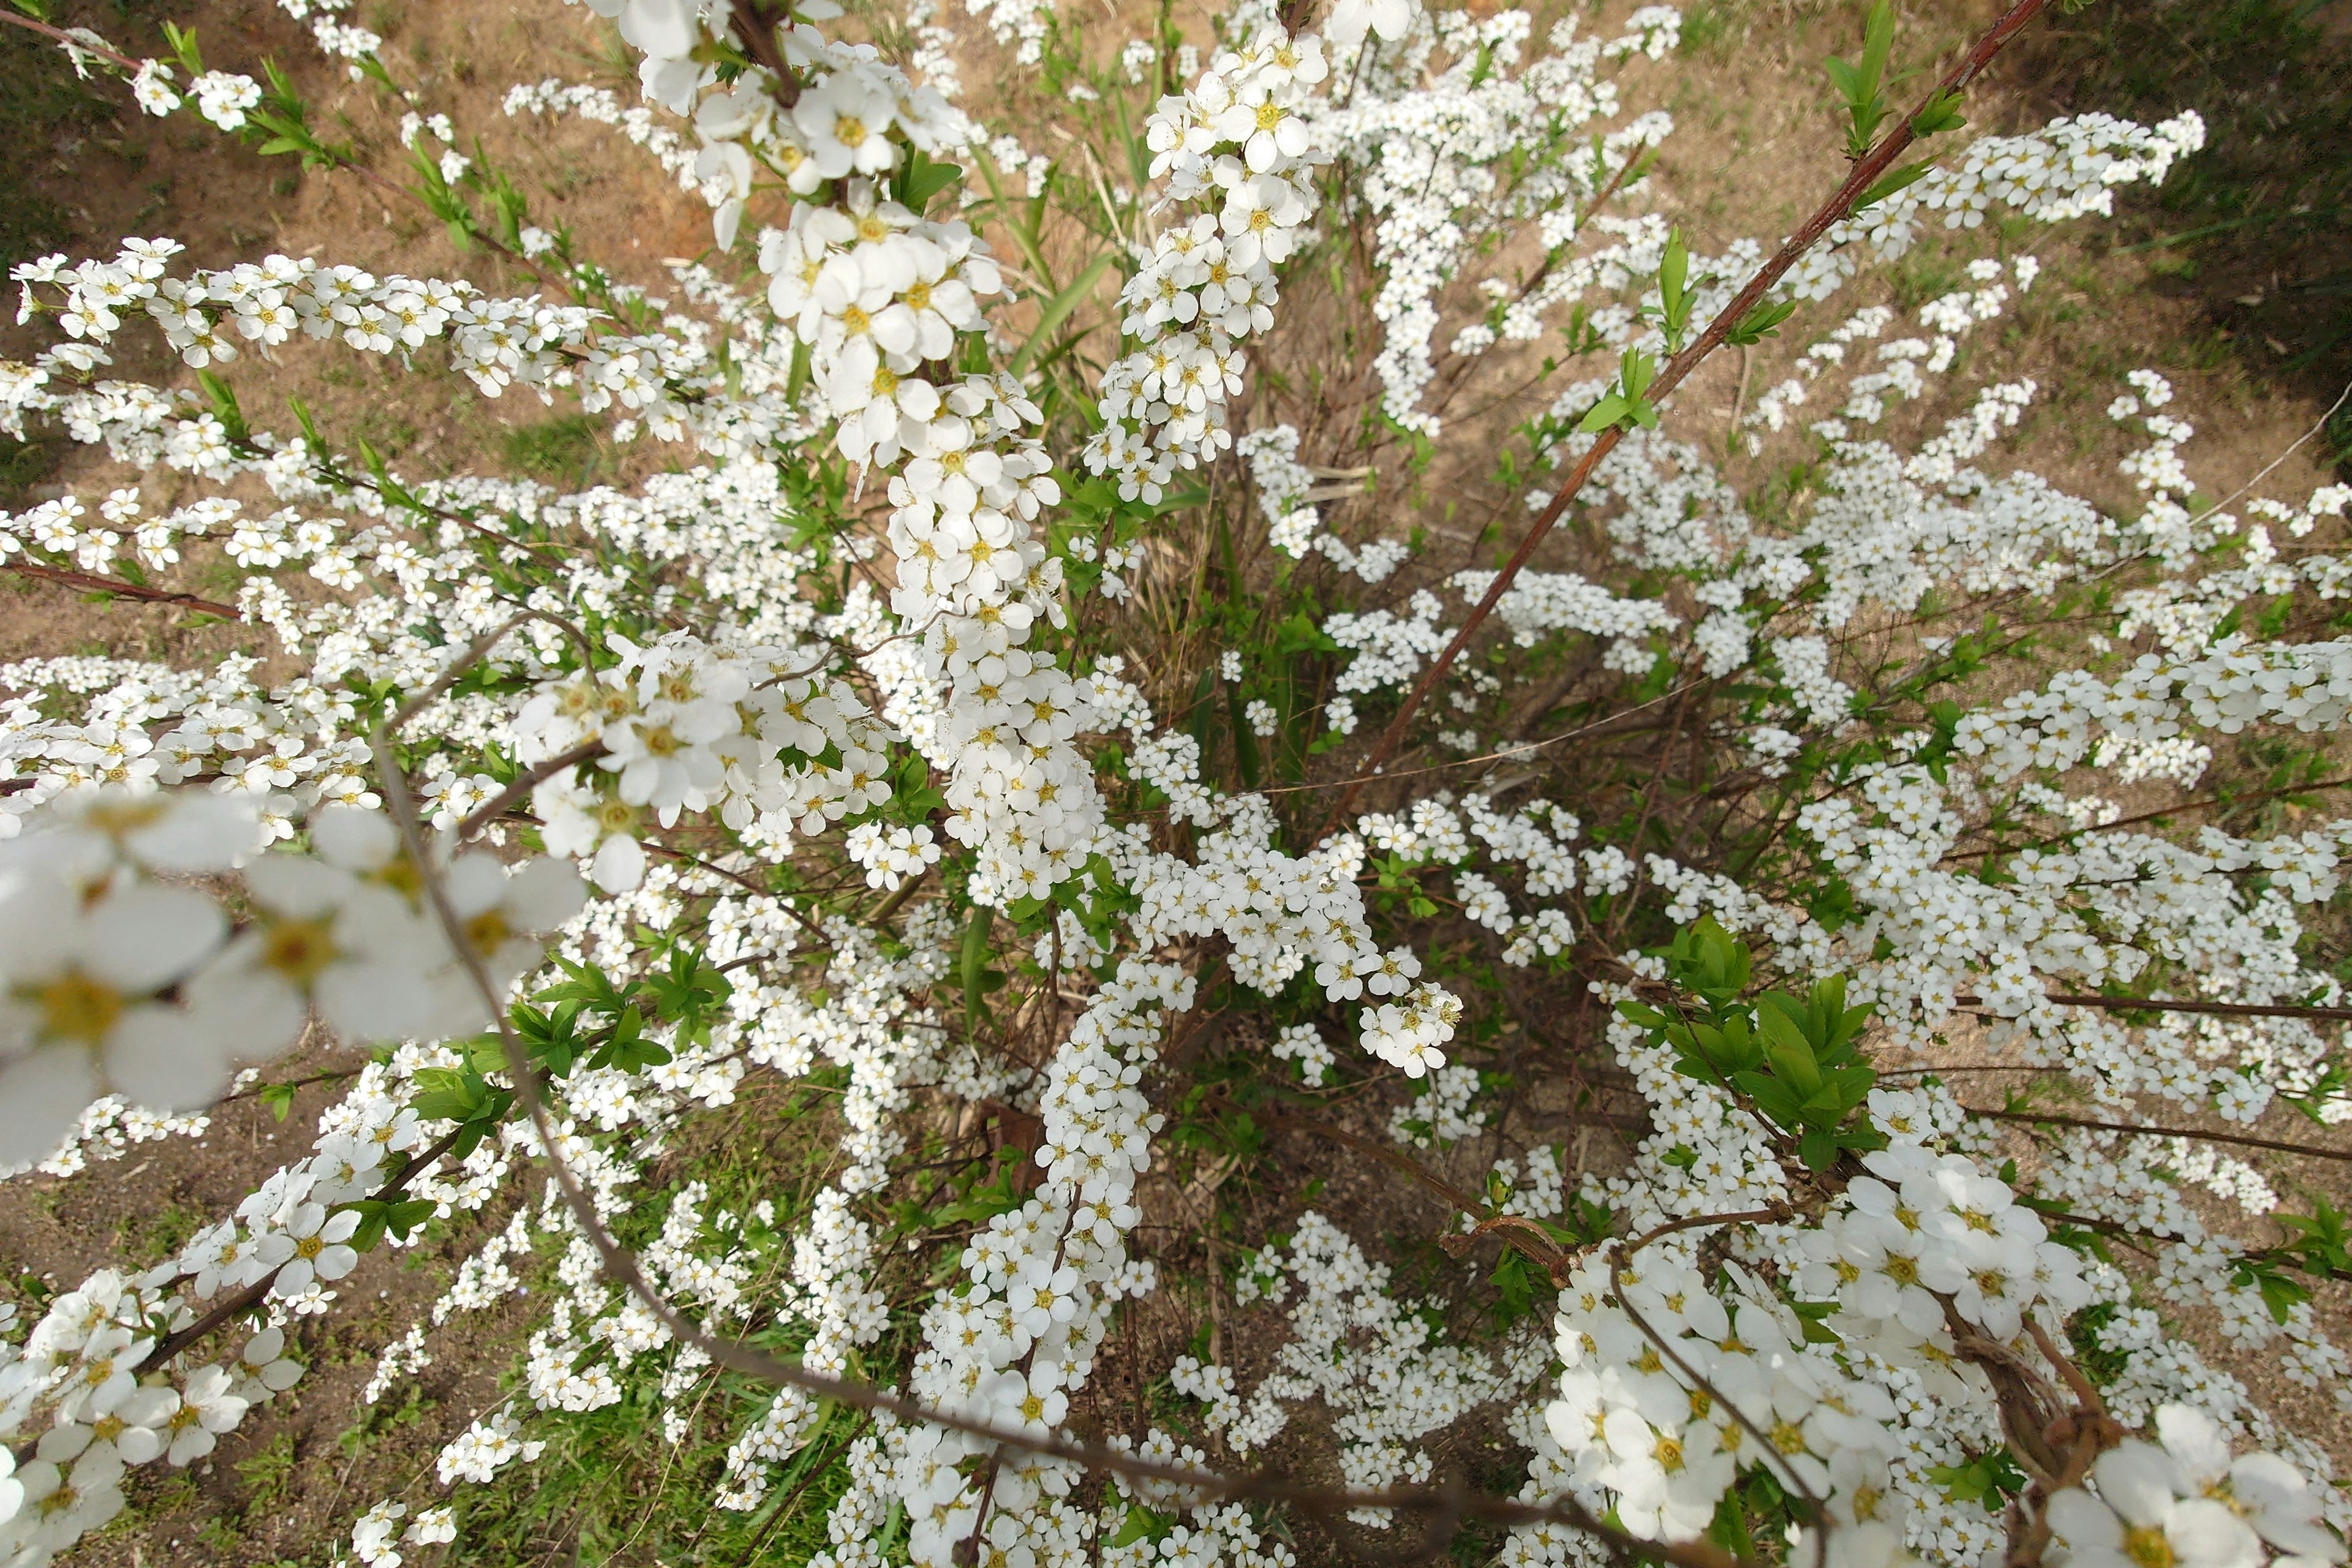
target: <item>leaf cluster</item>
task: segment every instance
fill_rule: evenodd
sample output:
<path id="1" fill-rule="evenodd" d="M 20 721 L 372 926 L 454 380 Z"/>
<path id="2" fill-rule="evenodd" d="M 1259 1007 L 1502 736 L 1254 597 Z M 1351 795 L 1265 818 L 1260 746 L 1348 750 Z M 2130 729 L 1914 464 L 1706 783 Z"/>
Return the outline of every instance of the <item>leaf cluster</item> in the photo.
<path id="1" fill-rule="evenodd" d="M 1885 1142 L 1863 1108 L 1876 1076 L 1855 1045 L 1872 1007 L 1846 1005 L 1844 976 L 1821 978 L 1802 998 L 1775 988 L 1749 1003 L 1739 997 L 1750 979 L 1752 959 L 1745 944 L 1709 916 L 1678 932 L 1667 961 L 1675 984 L 1705 1003 L 1705 1016 L 1695 1017 L 1628 1001 L 1619 1005 L 1622 1015 L 1675 1050 L 1677 1073 L 1740 1096 L 1792 1142 L 1808 1170 L 1826 1171 L 1846 1152 L 1883 1148 Z"/>

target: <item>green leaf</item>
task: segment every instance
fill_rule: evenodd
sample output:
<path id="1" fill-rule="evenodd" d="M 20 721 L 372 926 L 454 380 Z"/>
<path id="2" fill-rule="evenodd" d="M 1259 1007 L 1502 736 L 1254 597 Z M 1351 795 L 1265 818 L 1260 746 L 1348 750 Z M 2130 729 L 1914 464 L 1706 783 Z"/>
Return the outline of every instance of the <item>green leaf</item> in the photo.
<path id="1" fill-rule="evenodd" d="M 1614 426 L 1624 419 L 1631 406 L 1622 396 L 1612 392 L 1602 396 L 1585 416 L 1577 427 L 1579 433 L 1590 434 Z"/>
<path id="2" fill-rule="evenodd" d="M 435 1068 L 418 1069 L 412 1080 L 417 1089 L 409 1106 L 420 1119 L 465 1122 L 476 1119 L 488 1100 L 488 1089 L 480 1076 L 470 1069 Z"/>
<path id="3" fill-rule="evenodd" d="M 1777 335 L 1779 326 L 1795 312 L 1796 303 L 1792 300 L 1759 304 L 1739 320 L 1727 334 L 1727 341 L 1737 345 L 1751 345 L 1769 336 Z"/>
<path id="4" fill-rule="evenodd" d="M 1668 353 L 1679 353 L 1694 300 L 1686 286 L 1688 272 L 1688 253 L 1678 226 L 1671 232 L 1662 260 L 1659 277 L 1662 305 L 1662 326 Z"/>
<path id="5" fill-rule="evenodd" d="M 1850 212 L 1858 214 L 1915 184 L 1934 167 L 1934 159 L 1927 159 L 1890 171 L 1870 185 L 1855 201 Z"/>
<path id="6" fill-rule="evenodd" d="M 976 1021 L 983 1010 L 983 991 L 982 978 L 986 972 L 987 947 L 992 923 L 992 913 L 986 906 L 975 903 L 966 927 L 960 952 L 959 971 L 965 999 L 967 1022 Z"/>
<path id="7" fill-rule="evenodd" d="M 1922 139 L 1963 126 L 1968 122 L 1958 110 L 1963 95 L 1956 89 L 1939 89 L 1912 119 L 1911 127 L 1914 136 Z"/>
<path id="8" fill-rule="evenodd" d="M 961 166 L 952 163 L 935 161 L 920 149 L 915 149 L 892 183 L 894 196 L 919 216 L 924 213 L 932 199 L 942 191 L 961 181 L 964 172 Z"/>
<path id="9" fill-rule="evenodd" d="M 1996 1448 L 1960 1466 L 1940 1465 L 1928 1468 L 1927 1476 L 1956 1501 L 1996 1508 L 2024 1490 L 2028 1479 L 2004 1448 Z"/>
<path id="10" fill-rule="evenodd" d="M 1108 1544 L 1113 1548 L 1125 1547 L 1147 1539 L 1156 1540 L 1166 1534 L 1170 1527 L 1170 1521 L 1149 1510 L 1131 1504 L 1119 1530 Z"/>
<path id="11" fill-rule="evenodd" d="M 2232 1283 L 2239 1289 L 2255 1288 L 2275 1321 L 2283 1324 L 2287 1322 L 2293 1308 L 2311 1300 L 2310 1290 L 2263 1259 L 2251 1258 L 2240 1259 L 2232 1274 Z"/>
<path id="12" fill-rule="evenodd" d="M 1112 253 L 1107 252 L 1095 258 L 1073 281 L 1045 304 L 1032 332 L 1008 365 L 1015 376 L 1024 373 L 1037 351 L 1067 317 L 1084 301 L 1115 258 Z"/>
<path id="13" fill-rule="evenodd" d="M 269 1109 L 276 1120 L 281 1122 L 286 1121 L 291 1110 L 296 1092 L 295 1085 L 289 1083 L 265 1083 L 257 1091 L 257 1097 L 264 1106 Z"/>
<path id="14" fill-rule="evenodd" d="M 1864 48 L 1858 60 L 1851 61 L 1834 58 L 1824 62 L 1824 68 L 1845 105 L 1849 116 L 1848 153 L 1858 158 L 1868 152 L 1877 128 L 1889 112 L 1883 89 L 1886 62 L 1891 50 L 1895 18 L 1891 0 L 1875 0 L 1865 18 Z"/>
<path id="15" fill-rule="evenodd" d="M 243 443 L 250 439 L 249 428 L 231 387 L 221 377 L 207 370 L 197 370 L 196 376 L 200 386 L 205 393 L 212 410 L 233 443 Z"/>

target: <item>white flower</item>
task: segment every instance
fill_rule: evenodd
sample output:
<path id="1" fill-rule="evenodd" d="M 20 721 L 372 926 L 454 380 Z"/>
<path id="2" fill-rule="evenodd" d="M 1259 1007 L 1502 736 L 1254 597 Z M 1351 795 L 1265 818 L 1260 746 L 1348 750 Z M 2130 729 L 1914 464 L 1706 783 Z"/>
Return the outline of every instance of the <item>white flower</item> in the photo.
<path id="1" fill-rule="evenodd" d="M 460 856 L 444 873 L 444 894 L 457 919 L 467 943 L 488 968 L 494 984 L 502 989 L 538 963 L 544 950 L 539 936 L 559 930 L 585 902 L 585 888 L 576 870 L 565 860 L 543 856 L 511 868 L 487 853 Z"/>
<path id="2" fill-rule="evenodd" d="M 55 1552 L 110 1521 L 125 1505 L 120 1484 L 125 1466 L 109 1448 L 86 1453 L 68 1470 L 52 1462 L 38 1460 L 26 1466 L 17 1479 L 22 1489 L 22 1510 L 16 1523 L 20 1530 L 28 1525 L 27 1544 Z"/>
<path id="3" fill-rule="evenodd" d="M 405 1505 L 393 1500 L 377 1503 L 357 1521 L 352 1533 L 352 1552 L 369 1568 L 401 1568 L 403 1555 L 393 1543 L 400 1532 L 400 1521 L 406 1511 Z"/>
<path id="4" fill-rule="evenodd" d="M 1410 28 L 1418 9 L 1415 0 L 1336 0 L 1324 31 L 1331 42 L 1344 46 L 1361 43 L 1368 31 L 1391 42 L 1402 37 Z"/>
<path id="5" fill-rule="evenodd" d="M 217 1436 L 235 1429 L 250 1405 L 248 1400 L 232 1392 L 230 1371 L 217 1365 L 203 1367 L 189 1377 L 177 1407 L 171 1411 L 164 1426 L 169 1443 L 164 1456 L 173 1466 L 183 1467 L 214 1451 Z"/>
<path id="6" fill-rule="evenodd" d="M 191 985 L 191 995 L 235 1022 L 244 1053 L 260 1058 L 294 1043 L 310 1006 L 342 1038 L 353 1042 L 416 1037 L 428 1031 L 433 1020 L 420 976 L 447 958 L 446 942 L 410 894 L 415 879 L 388 817 L 377 812 L 332 805 L 313 813 L 310 826 L 318 858 L 282 854 L 262 857 L 245 870 L 259 915 Z"/>
<path id="7" fill-rule="evenodd" d="M 285 1337 L 282 1330 L 272 1325 L 254 1336 L 230 1370 L 236 1381 L 229 1391 L 250 1404 L 257 1404 L 291 1386 L 303 1375 L 304 1367 L 285 1355 Z"/>
<path id="8" fill-rule="evenodd" d="M 723 783 L 724 763 L 711 743 L 740 731 L 740 721 L 730 702 L 710 700 L 681 703 L 659 702 L 605 729 L 606 752 L 598 766 L 618 774 L 619 797 L 629 805 L 652 806 L 665 826 L 674 825 L 682 810 L 704 808 Z"/>
<path id="9" fill-rule="evenodd" d="M 823 179 L 838 179 L 852 174 L 873 174 L 888 171 L 897 162 L 896 147 L 887 135 L 895 118 L 888 100 L 868 92 L 859 80 L 845 72 L 802 94 L 793 110 L 794 124 L 807 140 L 809 158 Z"/>
<path id="10" fill-rule="evenodd" d="M 2178 1460 L 2167 1448 L 2142 1441 L 2129 1440 L 2100 1456 L 2092 1469 L 2095 1495 L 2081 1488 L 2066 1488 L 2049 1500 L 2047 1518 L 2055 1537 L 2065 1547 L 2070 1568 L 2254 1568 L 2263 1558 L 2256 1531 L 2221 1500 L 2196 1494 Z M 2175 1437 L 2204 1436 L 2176 1418 Z"/>
<path id="11" fill-rule="evenodd" d="M 356 1266 L 359 1254 L 346 1243 L 358 1227 L 361 1216 L 356 1210 L 346 1209 L 331 1214 L 322 1204 L 306 1203 L 297 1205 L 285 1221 L 284 1228 L 261 1237 L 261 1255 L 268 1266 L 279 1268 L 272 1291 L 288 1299 L 302 1295 L 315 1281 L 341 1279 Z"/>
<path id="12" fill-rule="evenodd" d="M 173 1111 L 199 1109 L 225 1092 L 230 1071 L 228 1043 L 210 1017 L 174 1005 L 160 994 L 188 974 L 220 944 L 227 925 L 217 905 L 192 889 L 136 882 L 89 897 L 40 871 L 20 871 L 0 885 L 0 1165 L 29 1162 L 47 1153 L 88 1103 L 110 1089 L 152 1110 Z"/>

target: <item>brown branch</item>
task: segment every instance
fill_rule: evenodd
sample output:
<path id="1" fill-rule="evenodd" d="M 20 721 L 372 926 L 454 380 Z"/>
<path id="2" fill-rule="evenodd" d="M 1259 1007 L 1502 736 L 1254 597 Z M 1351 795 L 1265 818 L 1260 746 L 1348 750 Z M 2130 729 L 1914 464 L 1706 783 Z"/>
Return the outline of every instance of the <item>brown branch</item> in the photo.
<path id="1" fill-rule="evenodd" d="M 787 111 L 795 106 L 801 92 L 801 79 L 782 55 L 777 44 L 775 24 L 761 16 L 756 0 L 732 0 L 732 16 L 736 29 L 742 37 L 746 52 L 776 79 L 771 96 Z"/>
<path id="2" fill-rule="evenodd" d="M 898 887 L 887 895 L 864 920 L 864 923 L 872 926 L 879 926 L 908 901 L 930 873 L 928 864 L 920 870 L 905 878 Z M 1058 924 L 1055 929 L 1058 942 Z"/>
<path id="3" fill-rule="evenodd" d="M 1811 247 L 1842 219 L 1916 139 L 1911 125 L 1916 114 L 1906 116 L 1877 147 L 1855 163 L 1839 188 L 1748 281 L 1694 342 L 1666 362 L 1644 395 L 1654 405 L 1662 400 L 1705 360 Z M 1522 539 L 1477 605 L 1415 686 L 1380 738 L 1363 771 L 1373 774 L 1397 751 L 1412 718 L 1591 477 L 1601 461 L 1622 440 L 1622 430 L 1613 427 L 1601 434 Z M 2044 9 L 2048 0 L 2017 0 L 1928 95 L 1958 94 L 1986 68 L 2005 45 Z M 1318 838 L 1328 836 L 1345 816 L 1361 785 L 1350 786 L 1333 809 Z"/>
<path id="4" fill-rule="evenodd" d="M 1961 1107 L 1969 1114 L 1991 1120 L 2036 1124 L 2046 1124 L 2144 1136 L 2175 1137 L 2249 1147 L 2341 1162 L 2352 1162 L 2352 1152 L 2311 1147 L 2286 1142 L 2183 1128 L 2128 1124 L 2039 1112 Z"/>
<path id="5" fill-rule="evenodd" d="M 467 816 L 457 827 L 456 837 L 460 842 L 474 837 L 547 779 L 599 755 L 604 748 L 601 736 L 585 741 L 555 757 L 548 759 L 525 771 L 499 794 Z"/>
<path id="6" fill-rule="evenodd" d="M 231 1319 L 261 1304 L 285 1265 L 281 1264 L 231 1297 L 220 1302 L 188 1325 L 164 1337 L 148 1361 L 158 1367 Z M 386 1201 L 404 1192 L 407 1183 L 453 1146 L 463 1128 L 454 1128 L 423 1153 L 405 1163 L 398 1174 L 372 1195 L 372 1201 Z"/>
<path id="7" fill-rule="evenodd" d="M 2266 800 L 2352 785 L 2352 776 L 2236 795 L 2217 795 L 2144 812 L 2110 822 L 2078 828 L 2011 848 L 1996 847 L 1947 854 L 1939 863 L 1980 858 L 2053 847 L 2084 835 L 2113 831 L 2191 811 L 2218 806 L 2225 810 Z"/>
<path id="8" fill-rule="evenodd" d="M 2264 1016 L 2333 1021 L 2352 1021 L 2352 1008 L 2291 1005 L 2247 1004 L 2153 998 L 2116 997 L 2094 994 L 2056 994 L 2041 998 L 2053 1005 L 2124 1012 L 2143 1011 L 2251 1017 Z M 1957 1007 L 1979 1009 L 1984 1007 L 1981 998 L 1969 994 L 1953 997 Z M 1991 1016 L 2009 1016 L 1998 1014 L 1986 1014 Z"/>
<path id="9" fill-rule="evenodd" d="M 91 592 L 100 592 L 139 601 L 179 605 L 234 621 L 243 620 L 242 613 L 236 607 L 192 595 L 151 587 L 123 579 L 42 564 L 19 558 L 0 562 L 8 570 L 31 578 Z M 12 12 L 0 11 L 0 18 L 17 20 Z"/>
<path id="10" fill-rule="evenodd" d="M 1784 1204 L 1776 1204 L 1767 1208 L 1736 1213 L 1712 1214 L 1690 1216 L 1662 1224 L 1622 1245 L 1622 1253 L 1628 1257 L 1667 1235 L 1703 1226 L 1790 1220 L 1795 1217 L 1795 1211 Z"/>
<path id="11" fill-rule="evenodd" d="M 101 45 L 96 46 L 64 30 L 11 10 L 0 9 L 0 19 L 45 36 L 68 50 L 108 60 L 125 70 L 135 74 L 142 68 L 142 62 Z"/>

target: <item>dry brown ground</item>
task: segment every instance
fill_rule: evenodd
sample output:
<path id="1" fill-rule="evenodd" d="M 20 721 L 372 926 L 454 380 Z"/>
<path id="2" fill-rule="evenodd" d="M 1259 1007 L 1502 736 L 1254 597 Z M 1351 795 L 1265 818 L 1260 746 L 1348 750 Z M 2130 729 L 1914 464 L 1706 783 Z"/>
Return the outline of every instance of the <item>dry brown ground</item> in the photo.
<path id="1" fill-rule="evenodd" d="M 142 1496 L 133 1517 L 80 1554 L 89 1563 L 327 1561 L 352 1511 L 398 1488 L 487 1405 L 526 1319 L 524 1303 L 442 1330 L 417 1404 L 377 1414 L 366 1441 L 346 1446 L 374 1353 L 430 1302 L 478 1234 L 463 1232 L 411 1255 L 370 1257 L 351 1281 L 334 1334 L 305 1332 L 311 1376 L 187 1477 Z M 2111 508 L 2132 504 L 2114 463 L 2126 447 L 2101 412 L 2125 370 L 2153 362 L 2172 375 L 2200 434 L 2187 456 L 2211 494 L 2235 488 L 2304 434 L 2319 411 L 2212 349 L 2198 300 L 2152 292 L 2147 265 L 2074 235 L 2025 236 L 2048 269 L 2023 306 L 1970 346 L 1989 374 L 2033 375 L 2048 390 L 2013 446 L 2043 472 Z M 707 215 L 606 126 L 505 119 L 496 106 L 509 84 L 552 74 L 635 90 L 593 18 L 556 0 L 442 1 L 366 10 L 397 72 L 418 86 L 422 111 L 446 110 L 518 174 L 545 222 L 568 220 L 619 275 L 662 291 L 661 258 L 703 251 Z M 124 119 L 113 134 L 43 150 L 42 186 L 76 213 L 82 252 L 123 235 L 170 232 L 212 266 L 281 249 L 391 271 L 462 276 L 498 292 L 525 292 L 529 281 L 489 255 L 455 256 L 438 225 L 352 179 L 257 158 L 194 122 Z M 1745 233 L 1773 238 L 1837 179 L 1814 62 L 1848 44 L 1849 7 L 1772 1 L 1744 12 L 1686 61 L 1636 68 L 1632 96 L 1646 108 L 1662 87 L 1679 126 L 1659 167 L 1657 202 L 1689 214 L 1701 248 Z M 0 1258 L 62 1286 L 101 1262 L 158 1258 L 303 1144 L 302 1129 L 331 1090 L 316 1088 L 282 1127 L 253 1102 L 225 1107 L 205 1142 L 149 1145 L 72 1180 L 26 1179 L 0 1187 Z M 290 349 L 269 387 L 307 400 L 338 437 L 365 437 L 408 473 L 503 467 L 513 431 L 550 420 L 534 398 L 480 399 L 461 381 L 415 375 L 317 347 Z M 1294 1214 L 1308 1180 L 1329 1176 L 1317 1202 L 1428 1286 L 1460 1278 L 1463 1267 L 1426 1244 L 1445 1221 L 1438 1206 L 1387 1173 L 1333 1161 L 1328 1148 L 1287 1135 L 1225 1202 L 1255 1221 Z M 49 585 L 11 582 L 0 603 L 0 657 L 105 651 L 188 660 L 241 642 L 238 627 L 190 628 L 178 612 L 119 605 L 97 608 Z M 214 65 L 240 69 L 275 54 L 333 128 L 396 175 L 394 115 L 319 58 L 306 36 L 266 0 L 200 0 L 186 8 Z M 1245 1326 L 1194 1277 L 1138 1320 L 1141 1365 L 1165 1365 L 1208 1309 L 1248 1385 L 1272 1346 L 1263 1321 Z M 1512 1060 L 1536 1087 L 1511 1109 L 1514 1144 L 1554 1135 L 1574 1119 L 1562 1088 L 1572 1039 L 1522 1040 Z M 2351 1458 L 2352 1444 L 2331 1404 L 2286 1386 L 2259 1356 L 2222 1357 L 2280 1414 Z M 1680 396 L 1669 427 L 1718 450 L 1742 370 L 1727 355 L 1706 369 Z M 1000 106 L 1034 147 L 1044 106 L 1023 77 L 967 68 L 975 108 Z M 2047 113 L 2046 84 L 2003 79 L 1971 111 L 1979 128 L 2016 129 Z M 622 484 L 668 460 L 656 449 L 578 448 L 587 476 Z M 1842 311 L 1933 279 L 1933 237 L 1909 268 L 1839 297 Z M 72 452 L 39 494 L 121 482 L 99 454 Z M 1481 1426 L 1449 1440 L 1440 1462 L 1475 1476 L 1493 1467 L 1496 1436 Z M 1758 352 L 1746 371 L 1751 401 L 1809 339 L 1796 331 Z M 1154 1185 L 1149 1222 L 1182 1233 L 1199 1201 L 1171 1182 Z M 1434 526 L 1475 476 L 1443 473 L 1410 503 Z M 1918 26 L 1957 41 L 1992 9 L 1973 0 L 1935 10 Z M 1134 1410 L 1149 1394 L 1127 1373 L 1108 1373 L 1096 1395 L 1106 1414 Z M 1436 1164 L 1473 1181 L 1499 1146 L 1481 1137 Z M 1527 410 L 1507 403 L 1462 432 L 1473 450 Z M 173 372 L 143 344 L 125 353 L 127 374 L 166 380 Z M 1577 1142 L 1591 1165 L 1611 1163 L 1616 1135 L 1600 1128 Z M 2271 481 L 2286 497 L 2320 476 L 2295 457 Z M 1887 429 L 1902 440 L 1947 410 L 1898 409 Z M 1760 483 L 1787 452 L 1731 463 L 1742 487 Z M 2352 1337 L 2339 1289 L 2324 1304 L 2339 1341 Z M 157 47 L 101 11 L 97 24 L 142 50 Z M 1386 1114 L 1376 1096 L 1350 1122 L 1374 1137 Z M 1398 487 L 1384 487 L 1381 532 L 1394 532 Z M 1531 1016 L 1561 1012 L 1561 999 L 1528 995 Z M 151 505 L 171 505 L 170 479 L 151 480 Z M 200 1545 L 194 1531 L 208 1519 L 231 1522 Z M 1100 28 L 1105 53 L 1125 30 Z"/>

